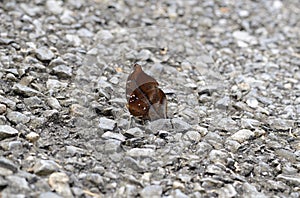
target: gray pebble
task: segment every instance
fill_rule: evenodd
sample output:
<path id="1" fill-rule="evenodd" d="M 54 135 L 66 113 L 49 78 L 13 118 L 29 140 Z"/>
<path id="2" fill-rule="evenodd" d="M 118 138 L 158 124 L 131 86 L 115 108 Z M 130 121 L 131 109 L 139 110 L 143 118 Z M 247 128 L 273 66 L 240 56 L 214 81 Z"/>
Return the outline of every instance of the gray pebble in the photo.
<path id="1" fill-rule="evenodd" d="M 113 139 L 107 139 L 109 140 L 105 140 L 104 151 L 106 154 L 110 154 L 118 152 L 118 151 L 122 148 L 120 147 L 121 143 L 120 141 Z"/>
<path id="2" fill-rule="evenodd" d="M 55 172 L 50 175 L 48 180 L 49 184 L 58 194 L 63 196 L 64 197 L 68 197 L 72 198 L 73 197 L 69 184 L 69 178 L 67 174 L 62 172 Z"/>
<path id="3" fill-rule="evenodd" d="M 173 126 L 175 131 L 178 132 L 183 132 L 188 130 L 191 129 L 191 125 L 184 121 L 178 118 L 175 118 L 171 120 Z M 166 129 L 161 129 L 164 130 Z"/>
<path id="4" fill-rule="evenodd" d="M 148 148 L 133 148 L 129 150 L 125 153 L 129 156 L 134 157 L 153 157 L 155 154 L 155 150 Z"/>
<path id="5" fill-rule="evenodd" d="M 160 198 L 163 190 L 161 186 L 157 185 L 149 185 L 151 186 L 147 186 L 140 191 L 140 196 L 144 198 L 152 197 L 155 198 Z"/>
<path id="6" fill-rule="evenodd" d="M 237 193 L 233 185 L 231 184 L 225 184 L 224 187 L 221 188 L 218 192 L 220 198 L 231 198 L 236 196 L 237 194 Z"/>
<path id="7" fill-rule="evenodd" d="M 14 173 L 17 172 L 18 168 L 12 161 L 7 159 L 3 157 L 0 157 L 0 167 L 8 169 L 14 172 Z"/>
<path id="8" fill-rule="evenodd" d="M 241 144 L 237 141 L 228 139 L 225 143 L 225 145 L 226 149 L 227 149 L 232 152 L 235 153 L 236 153 L 239 148 L 240 148 Z"/>
<path id="9" fill-rule="evenodd" d="M 0 104 L 0 114 L 1 114 L 5 113 L 7 108 L 6 109 L 6 105 L 2 104 Z"/>
<path id="10" fill-rule="evenodd" d="M 12 111 L 8 113 L 6 117 L 7 117 L 8 120 L 15 124 L 21 124 L 19 123 L 25 124 L 29 122 L 30 121 L 30 117 L 23 114 L 19 112 L 15 111 Z"/>
<path id="11" fill-rule="evenodd" d="M 258 107 L 258 103 L 259 104 L 257 99 L 252 97 L 250 99 L 249 97 L 246 101 L 247 105 L 252 108 L 255 109 Z"/>
<path id="12" fill-rule="evenodd" d="M 34 165 L 33 169 L 34 173 L 41 176 L 46 175 L 48 175 L 58 170 L 59 169 L 59 165 L 55 162 L 52 160 L 40 160 Z"/>
<path id="13" fill-rule="evenodd" d="M 47 47 L 41 47 L 37 49 L 36 52 L 36 56 L 39 60 L 44 61 L 49 61 L 54 58 L 54 53 Z"/>
<path id="14" fill-rule="evenodd" d="M 299 174 L 289 175 L 288 175 L 281 174 L 276 177 L 276 178 L 282 181 L 288 182 L 294 185 L 299 186 L 300 184 L 300 176 Z"/>
<path id="15" fill-rule="evenodd" d="M 48 89 L 51 91 L 49 92 L 59 90 L 67 87 L 68 85 L 68 83 L 57 81 L 59 80 L 52 79 L 48 79 L 48 80 L 46 83 L 47 89 Z"/>
<path id="16" fill-rule="evenodd" d="M 170 131 L 173 129 L 172 124 L 170 120 L 171 119 L 160 119 L 153 121 L 148 125 L 146 129 L 148 130 L 145 130 L 151 133 L 155 133 L 161 130 Z"/>
<path id="17" fill-rule="evenodd" d="M 59 65 L 53 68 L 53 73 L 57 75 L 58 77 L 63 78 L 67 78 L 72 76 L 72 68 L 68 66 L 64 65 Z"/>
<path id="18" fill-rule="evenodd" d="M 18 141 L 13 141 L 9 142 L 8 146 L 8 150 L 17 150 L 22 149 L 22 145 L 23 146 L 21 141 L 16 140 Z"/>
<path id="19" fill-rule="evenodd" d="M 36 90 L 26 86 L 16 83 L 12 88 L 12 90 L 13 90 L 17 93 L 27 96 L 33 96 L 40 95 L 38 96 L 42 95 L 42 93 Z"/>
<path id="20" fill-rule="evenodd" d="M 81 148 L 70 145 L 71 146 L 66 146 L 66 152 L 72 155 L 73 156 L 77 154 L 81 155 L 85 153 L 85 150 Z"/>
<path id="21" fill-rule="evenodd" d="M 177 189 L 172 192 L 172 196 L 175 198 L 188 198 L 189 196 L 184 193 L 179 189 Z"/>
<path id="22" fill-rule="evenodd" d="M 267 121 L 271 128 L 273 128 L 277 130 L 287 130 L 292 129 L 294 125 L 294 121 L 293 120 L 289 120 L 278 118 L 269 118 L 268 121 Z"/>
<path id="23" fill-rule="evenodd" d="M 186 132 L 183 136 L 183 139 L 188 141 L 197 143 L 198 142 L 201 140 L 201 136 L 199 132 L 195 131 L 190 131 Z"/>
<path id="24" fill-rule="evenodd" d="M 60 16 L 60 19 L 63 24 L 71 24 L 75 22 L 76 21 L 73 15 L 75 13 L 69 10 L 64 10 L 63 14 Z"/>
<path id="25" fill-rule="evenodd" d="M 104 133 L 101 137 L 105 139 L 115 139 L 121 141 L 125 141 L 125 136 L 123 136 L 123 135 L 119 133 L 115 133 L 110 131 L 108 131 Z"/>
<path id="26" fill-rule="evenodd" d="M 255 198 L 253 197 L 262 198 L 267 198 L 267 196 L 262 193 L 257 191 L 256 187 L 248 183 L 244 183 L 243 185 L 243 189 L 244 193 L 243 192 L 243 197 L 248 198 Z"/>
<path id="27" fill-rule="evenodd" d="M 44 106 L 44 104 L 42 100 L 36 96 L 32 96 L 34 97 L 25 98 L 24 101 L 25 105 L 31 108 L 40 108 Z"/>
<path id="28" fill-rule="evenodd" d="M 104 130 L 110 130 L 112 131 L 116 126 L 116 121 L 114 121 L 114 120 L 103 117 L 102 116 L 99 120 L 99 127 Z"/>
<path id="29" fill-rule="evenodd" d="M 10 137 L 16 136 L 18 135 L 18 131 L 10 126 L 8 125 L 0 125 L 0 140 Z"/>
<path id="30" fill-rule="evenodd" d="M 50 192 L 44 192 L 40 194 L 39 197 L 40 198 L 63 198 L 63 197 L 57 194 L 58 193 Z"/>
<path id="31" fill-rule="evenodd" d="M 230 139 L 238 141 L 240 143 L 242 143 L 248 140 L 253 137 L 254 137 L 254 132 L 253 132 L 250 130 L 246 129 L 242 129 L 230 136 Z"/>
<path id="32" fill-rule="evenodd" d="M 216 107 L 220 109 L 224 109 L 224 110 L 228 108 L 231 104 L 231 100 L 229 96 L 226 96 L 222 98 L 216 102 Z"/>
<path id="33" fill-rule="evenodd" d="M 256 128 L 262 124 L 258 121 L 259 120 L 244 118 L 242 118 L 241 121 L 241 125 L 243 128 L 250 129 Z"/>
<path id="34" fill-rule="evenodd" d="M 0 177 L 0 188 L 3 189 L 8 186 L 8 181 L 1 176 Z"/>
<path id="35" fill-rule="evenodd" d="M 228 156 L 228 155 L 225 151 L 217 150 L 213 149 L 215 150 L 211 150 L 209 154 L 209 158 L 213 163 L 217 163 L 219 162 L 223 164 L 225 163 L 226 159 Z"/>
<path id="36" fill-rule="evenodd" d="M 54 109 L 59 110 L 62 108 L 59 102 L 56 98 L 52 97 L 48 97 L 50 98 L 47 98 L 47 103 L 50 107 Z"/>
<path id="37" fill-rule="evenodd" d="M 14 101 L 0 95 L 0 103 L 2 103 L 6 105 L 11 109 L 14 109 L 16 105 L 16 101 L 15 103 Z"/>
<path id="38" fill-rule="evenodd" d="M 136 127 L 132 128 L 131 128 L 126 131 L 124 135 L 127 136 L 125 135 L 129 135 L 133 137 L 141 137 L 145 134 L 144 133 L 140 128 Z"/>
<path id="39" fill-rule="evenodd" d="M 15 188 L 16 191 L 20 190 L 29 191 L 31 190 L 28 183 L 25 178 L 20 177 L 15 175 L 9 175 L 11 176 L 7 176 L 6 179 L 7 179 L 9 183 L 12 188 Z"/>

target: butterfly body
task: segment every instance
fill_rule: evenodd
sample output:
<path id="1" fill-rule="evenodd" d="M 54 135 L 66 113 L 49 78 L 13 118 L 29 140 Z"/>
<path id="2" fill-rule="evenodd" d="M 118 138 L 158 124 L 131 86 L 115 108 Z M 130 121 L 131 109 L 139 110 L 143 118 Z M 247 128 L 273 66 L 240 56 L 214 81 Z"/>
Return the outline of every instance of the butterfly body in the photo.
<path id="1" fill-rule="evenodd" d="M 132 115 L 144 119 L 148 119 L 153 120 L 161 118 L 166 118 L 166 96 L 162 90 L 158 88 L 158 82 L 152 77 L 144 73 L 140 65 L 136 64 L 134 66 L 134 70 L 128 77 L 126 85 L 126 95 L 128 103 L 127 107 Z"/>

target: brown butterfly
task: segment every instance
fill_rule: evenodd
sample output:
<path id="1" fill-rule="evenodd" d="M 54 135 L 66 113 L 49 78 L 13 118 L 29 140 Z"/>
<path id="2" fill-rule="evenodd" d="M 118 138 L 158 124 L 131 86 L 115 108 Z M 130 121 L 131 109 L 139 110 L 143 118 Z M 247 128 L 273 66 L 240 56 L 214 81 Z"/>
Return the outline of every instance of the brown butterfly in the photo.
<path id="1" fill-rule="evenodd" d="M 147 120 L 147 119 L 154 120 L 167 117 L 167 102 L 165 93 L 160 89 L 158 87 L 158 82 L 152 77 L 146 74 L 142 69 L 140 65 L 134 63 L 134 71 L 128 76 L 126 86 L 126 97 L 128 102 L 127 107 L 132 115 Z"/>

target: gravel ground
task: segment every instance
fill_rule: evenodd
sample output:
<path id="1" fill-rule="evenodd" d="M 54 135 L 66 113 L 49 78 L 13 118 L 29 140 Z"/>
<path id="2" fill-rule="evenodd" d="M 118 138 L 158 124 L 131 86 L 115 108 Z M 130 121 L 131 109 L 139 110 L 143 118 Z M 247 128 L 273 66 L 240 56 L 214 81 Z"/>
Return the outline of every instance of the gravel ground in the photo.
<path id="1" fill-rule="evenodd" d="M 51 0 L 17 1 L 0 1 L 0 197 L 42 197 L 174 197 L 178 198 L 193 197 L 300 197 L 300 2 L 296 0 L 281 1 L 277 0 L 251 1 L 228 0 L 224 1 L 179 0 L 147 1 L 123 0 L 69 0 L 65 1 Z M 158 81 L 168 100 L 168 119 L 142 122 L 131 117 L 126 107 L 125 84 L 134 62 L 141 64 L 144 71 Z"/>

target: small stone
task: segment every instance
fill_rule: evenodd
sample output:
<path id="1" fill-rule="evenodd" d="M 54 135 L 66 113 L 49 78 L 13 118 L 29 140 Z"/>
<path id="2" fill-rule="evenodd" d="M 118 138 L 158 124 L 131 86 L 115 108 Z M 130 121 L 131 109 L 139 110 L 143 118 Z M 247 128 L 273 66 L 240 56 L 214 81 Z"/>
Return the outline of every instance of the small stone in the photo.
<path id="1" fill-rule="evenodd" d="M 64 197 L 60 196 L 57 194 L 53 192 L 44 192 L 40 194 L 39 197 L 40 198 L 62 198 Z"/>
<path id="2" fill-rule="evenodd" d="M 188 141 L 197 143 L 198 142 L 201 140 L 201 136 L 199 132 L 195 131 L 190 131 L 186 132 L 183 136 L 183 139 Z"/>
<path id="3" fill-rule="evenodd" d="M 13 128 L 8 125 L 0 125 L 0 140 L 10 137 L 12 137 L 18 135 L 18 131 L 17 130 Z"/>
<path id="4" fill-rule="evenodd" d="M 191 129 L 191 125 L 182 120 L 178 118 L 175 118 L 171 120 L 173 126 L 175 131 L 178 132 L 183 132 L 188 130 Z"/>
<path id="5" fill-rule="evenodd" d="M 38 161 L 34 166 L 33 169 L 35 174 L 42 176 L 44 175 L 48 175 L 58 170 L 59 169 L 59 165 L 55 162 L 51 160 L 42 160 Z"/>
<path id="6" fill-rule="evenodd" d="M 236 153 L 239 148 L 240 148 L 241 144 L 238 142 L 234 140 L 227 140 L 225 143 L 225 145 L 226 149 L 227 149 L 232 152 L 235 153 Z"/>
<path id="7" fill-rule="evenodd" d="M 55 109 L 53 110 L 45 110 L 42 115 L 49 120 L 54 120 L 58 118 L 59 114 L 59 112 Z"/>
<path id="8" fill-rule="evenodd" d="M 249 98 L 248 98 L 246 102 L 248 106 L 254 109 L 256 109 L 258 107 L 258 103 L 259 104 L 257 99 L 255 98 L 251 98 L 253 97 Z"/>
<path id="9" fill-rule="evenodd" d="M 78 104 L 72 104 L 70 107 L 70 114 L 73 116 L 77 116 L 75 117 L 79 116 L 83 116 L 84 114 L 84 107 Z"/>
<path id="10" fill-rule="evenodd" d="M 163 189 L 162 188 L 161 186 L 157 185 L 149 185 L 151 186 L 147 186 L 142 189 L 140 193 L 140 196 L 144 198 L 149 198 L 147 197 L 156 198 L 160 198 L 162 194 Z"/>
<path id="11" fill-rule="evenodd" d="M 3 157 L 0 157 L 0 167 L 8 169 L 15 173 L 16 172 L 18 171 L 18 167 L 11 161 Z"/>
<path id="12" fill-rule="evenodd" d="M 250 131 L 252 130 L 245 129 L 241 129 L 243 130 L 240 130 L 234 134 L 229 137 L 231 139 L 240 142 L 238 143 L 242 143 L 248 140 L 252 137 L 254 137 L 254 132 Z"/>
<path id="13" fill-rule="evenodd" d="M 155 151 L 153 149 L 147 148 L 133 148 L 127 151 L 127 155 L 133 157 L 151 157 L 155 155 Z"/>
<path id="14" fill-rule="evenodd" d="M 57 75 L 57 76 L 61 78 L 65 78 L 72 77 L 72 68 L 68 66 L 64 65 L 59 65 L 53 68 L 53 73 Z"/>
<path id="15" fill-rule="evenodd" d="M 55 90 L 60 90 L 67 87 L 68 85 L 68 83 L 64 83 L 54 79 L 49 79 L 46 83 L 46 85 L 47 89 L 57 91 Z"/>
<path id="16" fill-rule="evenodd" d="M 189 196 L 183 193 L 180 189 L 176 189 L 172 194 L 173 197 L 176 198 L 189 198 Z"/>
<path id="17" fill-rule="evenodd" d="M 173 130 L 172 124 L 170 119 L 160 119 L 153 121 L 147 126 L 146 131 L 152 133 L 157 133 L 157 132 L 162 130 L 169 131 Z"/>
<path id="18" fill-rule="evenodd" d="M 63 14 L 60 16 L 60 19 L 63 24 L 71 24 L 75 22 L 74 14 L 75 13 L 70 10 L 64 10 Z"/>
<path id="19" fill-rule="evenodd" d="M 7 108 L 6 105 L 2 104 L 0 104 L 0 114 L 4 114 L 5 113 Z"/>
<path id="20" fill-rule="evenodd" d="M 56 98 L 52 97 L 48 98 L 47 99 L 47 103 L 51 108 L 59 110 L 62 108 L 59 102 Z"/>
<path id="21" fill-rule="evenodd" d="M 173 185 L 173 189 L 184 189 L 185 187 L 183 183 L 175 180 L 175 182 L 174 180 L 172 187 Z"/>
<path id="22" fill-rule="evenodd" d="M 140 128 L 136 127 L 128 129 L 124 135 L 127 137 L 129 136 L 136 137 L 142 137 L 144 133 Z"/>
<path id="23" fill-rule="evenodd" d="M 42 93 L 36 90 L 20 84 L 16 83 L 12 88 L 12 90 L 13 90 L 17 93 L 21 94 L 25 96 L 31 96 L 42 95 Z"/>
<path id="24" fill-rule="evenodd" d="M 85 28 L 82 28 L 77 31 L 77 32 L 79 36 L 84 37 L 93 37 L 94 35 L 94 33 L 89 30 Z"/>
<path id="25" fill-rule="evenodd" d="M 247 10 L 241 10 L 238 12 L 239 16 L 244 18 L 249 16 L 249 11 Z"/>
<path id="26" fill-rule="evenodd" d="M 40 138 L 39 134 L 38 134 L 34 132 L 30 132 L 30 133 L 26 135 L 26 139 L 33 143 L 34 143 Z"/>
<path id="27" fill-rule="evenodd" d="M 39 108 L 44 106 L 44 104 L 42 100 L 36 96 L 32 96 L 34 97 L 25 98 L 24 101 L 25 105 L 31 108 Z"/>
<path id="28" fill-rule="evenodd" d="M 297 157 L 296 156 L 294 153 L 288 150 L 284 149 L 278 149 L 274 152 L 278 155 L 277 156 L 282 158 L 283 159 L 289 160 L 291 162 L 295 162 Z"/>
<path id="29" fill-rule="evenodd" d="M 224 187 L 222 187 L 219 191 L 218 189 L 219 198 L 229 198 L 236 197 L 237 193 L 233 185 L 231 184 L 225 184 Z"/>
<path id="30" fill-rule="evenodd" d="M 241 125 L 243 128 L 252 129 L 257 127 L 260 126 L 261 123 L 257 120 L 253 119 L 243 118 L 241 120 Z"/>
<path id="31" fill-rule="evenodd" d="M 142 61 L 146 61 L 146 60 L 150 59 L 152 53 L 148 50 L 144 49 L 140 51 L 137 55 L 137 59 Z"/>
<path id="32" fill-rule="evenodd" d="M 254 38 L 253 36 L 249 35 L 249 33 L 245 31 L 234 31 L 232 35 L 233 35 L 233 37 L 240 41 L 243 41 L 247 43 L 251 42 Z"/>
<path id="33" fill-rule="evenodd" d="M 0 166 L 0 179 L 2 175 L 3 176 L 13 175 L 13 171 L 9 169 L 5 168 L 4 168 Z"/>
<path id="34" fill-rule="evenodd" d="M 229 117 L 223 117 L 225 118 L 220 118 L 213 121 L 213 125 L 215 125 L 215 127 L 226 131 L 231 131 L 229 132 L 236 130 L 238 128 L 237 123 L 236 121 Z"/>
<path id="35" fill-rule="evenodd" d="M 47 1 L 46 2 L 46 7 L 51 13 L 56 14 L 57 14 L 57 15 L 62 13 L 63 12 L 62 1 L 54 0 L 49 0 Z"/>
<path id="36" fill-rule="evenodd" d="M 288 182 L 297 186 L 300 186 L 300 174 L 288 175 L 281 174 L 276 177 L 276 178 L 283 181 Z"/>
<path id="37" fill-rule="evenodd" d="M 72 187 L 71 189 L 75 197 L 84 197 L 84 190 L 80 188 L 76 187 Z M 49 198 L 51 198 L 50 196 Z"/>
<path id="38" fill-rule="evenodd" d="M 23 191 L 29 191 L 31 190 L 28 183 L 25 178 L 20 177 L 15 175 L 9 175 L 11 176 L 7 176 L 6 178 L 8 181 L 11 187 L 14 188 L 19 189 Z"/>
<path id="39" fill-rule="evenodd" d="M 78 147 L 72 146 L 66 146 L 66 152 L 72 155 L 73 156 L 77 154 L 84 154 L 85 153 L 84 149 Z"/>
<path id="40" fill-rule="evenodd" d="M 3 189 L 7 187 L 8 185 L 7 179 L 6 181 L 3 177 L 0 176 L 0 189 Z M 1 168 L 0 170 L 1 172 Z M 0 172 L 0 174 L 1 174 L 1 173 Z M 2 197 L 3 197 L 3 196 L 2 195 Z"/>
<path id="41" fill-rule="evenodd" d="M 7 98 L 0 95 L 0 103 L 2 103 L 9 107 L 9 108 L 14 109 L 16 105 L 16 102 L 13 101 Z"/>
<path id="42" fill-rule="evenodd" d="M 111 139 L 107 139 L 109 140 L 105 140 L 104 150 L 106 154 L 112 154 L 117 152 L 120 148 L 121 142 L 119 140 Z"/>
<path id="43" fill-rule="evenodd" d="M 216 106 L 217 108 L 226 110 L 230 105 L 231 104 L 231 100 L 229 96 L 226 96 L 222 98 L 216 102 Z"/>
<path id="44" fill-rule="evenodd" d="M 51 50 L 46 47 L 42 47 L 36 50 L 36 56 L 39 60 L 44 61 L 49 61 L 54 58 L 54 54 Z"/>
<path id="45" fill-rule="evenodd" d="M 8 150 L 17 150 L 22 149 L 23 145 L 22 145 L 21 141 L 12 141 L 10 142 L 9 142 L 8 146 Z"/>
<path id="46" fill-rule="evenodd" d="M 115 133 L 110 131 L 108 131 L 104 133 L 101 137 L 105 139 L 114 139 L 122 141 L 125 141 L 125 136 L 119 133 Z"/>
<path id="47" fill-rule="evenodd" d="M 116 126 L 116 121 L 114 121 L 114 120 L 103 117 L 102 116 L 99 120 L 99 127 L 104 130 L 110 130 L 112 131 Z"/>
<path id="48" fill-rule="evenodd" d="M 82 41 L 78 35 L 68 34 L 67 33 L 66 38 L 69 42 L 70 43 L 74 45 L 75 46 L 80 46 L 82 42 Z"/>
<path id="49" fill-rule="evenodd" d="M 286 131 L 291 129 L 294 128 L 294 122 L 293 120 L 289 120 L 278 118 L 269 118 L 268 121 L 267 121 L 270 127 L 277 130 L 281 130 Z"/>
<path id="50" fill-rule="evenodd" d="M 211 150 L 211 152 L 209 154 L 209 160 L 215 163 L 219 162 L 223 163 L 225 162 L 227 157 L 228 157 L 228 155 L 225 151 L 217 150 Z"/>
<path id="51" fill-rule="evenodd" d="M 7 117 L 9 121 L 13 122 L 15 124 L 21 124 L 19 123 L 25 124 L 29 122 L 30 121 L 30 117 L 27 116 L 19 112 L 15 111 L 12 111 L 8 113 L 6 117 Z"/>
<path id="52" fill-rule="evenodd" d="M 132 158 L 132 157 L 127 156 L 125 157 L 124 158 L 124 164 L 125 166 L 134 170 L 138 172 L 143 172 L 145 171 L 145 167 L 143 167 L 139 161 Z"/>
<path id="53" fill-rule="evenodd" d="M 262 198 L 267 198 L 267 196 L 262 193 L 258 192 L 255 186 L 252 185 L 248 183 L 244 183 L 243 185 L 243 189 L 244 193 L 243 193 L 242 197 L 249 198 L 257 197 Z"/>
<path id="54" fill-rule="evenodd" d="M 73 197 L 69 184 L 69 178 L 67 174 L 66 173 L 58 172 L 54 172 L 49 176 L 49 180 L 48 181 L 50 186 L 59 194 L 64 197 Z"/>
<path id="55" fill-rule="evenodd" d="M 99 30 L 101 31 L 97 32 L 96 37 L 96 39 L 102 41 L 107 41 L 105 42 L 111 41 L 114 37 L 109 30 Z"/>

